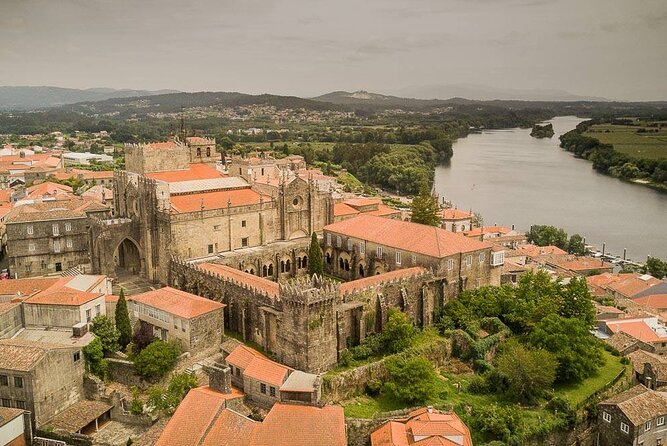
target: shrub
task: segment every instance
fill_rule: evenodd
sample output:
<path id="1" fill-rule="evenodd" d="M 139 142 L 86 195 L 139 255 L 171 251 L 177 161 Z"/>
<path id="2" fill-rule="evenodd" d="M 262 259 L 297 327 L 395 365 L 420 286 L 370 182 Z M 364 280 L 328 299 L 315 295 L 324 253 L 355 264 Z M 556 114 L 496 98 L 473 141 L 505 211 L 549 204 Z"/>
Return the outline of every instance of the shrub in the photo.
<path id="1" fill-rule="evenodd" d="M 156 339 L 153 332 L 153 328 L 149 324 L 142 322 L 140 322 L 139 328 L 133 337 L 133 350 L 134 354 L 138 354 L 140 352 L 149 345 Z"/>
<path id="2" fill-rule="evenodd" d="M 159 340 L 155 340 L 138 354 L 136 356 L 134 360 L 134 366 L 137 373 L 141 376 L 147 379 L 154 379 L 163 377 L 167 373 L 176 365 L 179 355 L 179 350 L 176 345 Z"/>
<path id="3" fill-rule="evenodd" d="M 367 383 L 366 388 L 366 393 L 370 396 L 377 396 L 380 392 L 382 388 L 383 383 L 379 380 L 372 380 Z"/>
<path id="4" fill-rule="evenodd" d="M 104 358 L 102 342 L 99 337 L 95 337 L 91 342 L 82 349 L 87 366 L 89 371 L 100 378 L 104 380 L 108 372 L 108 363 Z"/>
<path id="5" fill-rule="evenodd" d="M 385 385 L 385 389 L 395 397 L 396 399 L 408 404 L 424 403 L 435 391 L 436 373 L 431 362 L 424 358 L 419 356 L 415 357 L 390 357 L 385 361 L 385 365 L 388 375 L 388 379 Z"/>
<path id="6" fill-rule="evenodd" d="M 132 331 L 126 299 L 125 299 L 123 290 L 121 289 L 115 312 L 115 325 L 119 334 L 119 338 L 118 341 L 121 348 L 125 349 L 132 339 Z"/>
<path id="7" fill-rule="evenodd" d="M 406 314 L 396 309 L 390 309 L 387 322 L 382 333 L 383 343 L 387 352 L 392 353 L 396 353 L 404 350 L 411 346 L 417 331 Z"/>
<path id="8" fill-rule="evenodd" d="M 169 415 L 174 413 L 174 412 L 189 390 L 197 386 L 197 380 L 193 373 L 178 373 L 172 377 L 167 387 L 159 386 L 153 386 L 149 391 L 149 404 L 152 408 L 152 412 L 161 412 Z"/>
<path id="9" fill-rule="evenodd" d="M 346 349 L 341 352 L 339 360 L 339 364 L 344 367 L 348 367 L 353 364 L 352 363 L 354 358 L 353 357 L 352 353 L 347 349 Z"/>
<path id="10" fill-rule="evenodd" d="M 102 346 L 104 355 L 106 356 L 119 350 L 120 347 L 118 342 L 120 334 L 117 329 L 114 322 L 111 319 L 104 315 L 99 315 L 94 318 L 92 322 L 92 327 L 91 331 L 100 339 Z"/>
<path id="11" fill-rule="evenodd" d="M 473 369 L 476 373 L 481 374 L 482 374 L 489 371 L 493 369 L 493 367 L 488 361 L 481 359 L 476 359 L 473 363 Z"/>
<path id="12" fill-rule="evenodd" d="M 352 349 L 351 356 L 355 359 L 361 360 L 366 359 L 370 357 L 374 354 L 373 350 L 368 346 L 363 344 L 357 346 Z"/>

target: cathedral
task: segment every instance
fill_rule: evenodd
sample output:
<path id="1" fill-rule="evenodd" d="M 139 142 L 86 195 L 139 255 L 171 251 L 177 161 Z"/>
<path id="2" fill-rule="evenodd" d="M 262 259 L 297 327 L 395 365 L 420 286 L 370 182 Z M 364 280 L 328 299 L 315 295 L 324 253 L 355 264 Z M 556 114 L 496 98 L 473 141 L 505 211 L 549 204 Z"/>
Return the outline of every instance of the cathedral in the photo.
<path id="1" fill-rule="evenodd" d="M 201 137 L 185 137 L 157 143 L 125 145 L 126 170 L 116 172 L 114 178 L 114 214 L 112 219 L 95 221 L 91 227 L 89 244 L 95 273 L 113 276 L 121 269 L 156 282 L 168 283 L 170 259 L 216 259 L 244 248 L 259 248 L 274 244 L 289 252 L 286 246 L 307 246 L 311 232 L 320 232 L 325 225 L 333 222 L 334 205 L 329 185 L 315 181 L 299 172 L 306 166 L 301 157 L 295 156 L 280 160 L 266 157 L 233 160 L 228 172 L 215 148 L 215 140 Z M 293 253 L 286 259 L 273 259 L 272 254 L 261 260 L 255 260 L 246 267 L 243 263 L 234 266 L 276 280 L 282 275 L 292 277 L 307 266 L 305 257 Z"/>

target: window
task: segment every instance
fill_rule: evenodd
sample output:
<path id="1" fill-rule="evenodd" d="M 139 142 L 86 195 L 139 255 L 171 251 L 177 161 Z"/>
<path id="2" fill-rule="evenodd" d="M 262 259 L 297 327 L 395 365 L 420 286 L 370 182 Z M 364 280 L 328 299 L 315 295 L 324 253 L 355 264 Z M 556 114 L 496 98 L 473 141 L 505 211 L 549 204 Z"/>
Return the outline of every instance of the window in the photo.
<path id="1" fill-rule="evenodd" d="M 246 220 L 242 220 L 241 223 L 241 227 L 246 227 L 247 225 L 247 224 Z"/>
<path id="2" fill-rule="evenodd" d="M 331 246 L 331 235 L 332 234 L 328 233 L 326 235 L 326 242 L 327 246 Z"/>
<path id="3" fill-rule="evenodd" d="M 348 239 L 347 242 L 347 249 L 348 251 L 352 251 L 353 247 L 353 241 L 352 239 Z"/>
<path id="4" fill-rule="evenodd" d="M 3 398 L 2 401 L 2 406 L 5 407 L 11 407 L 11 401 L 12 400 Z"/>
<path id="5" fill-rule="evenodd" d="M 241 243 L 242 247 L 247 247 L 248 245 L 248 237 L 244 237 L 243 239 L 242 237 Z"/>
<path id="6" fill-rule="evenodd" d="M 61 249 L 60 245 L 60 241 L 59 240 L 55 240 L 53 245 L 53 249 L 55 253 L 59 253 Z"/>
<path id="7" fill-rule="evenodd" d="M 59 235 L 59 225 L 57 224 L 53 224 L 52 227 L 53 235 L 55 236 Z"/>
<path id="8" fill-rule="evenodd" d="M 214 225 L 213 229 L 215 230 L 213 231 L 219 231 L 220 229 L 220 225 Z"/>
<path id="9" fill-rule="evenodd" d="M 342 245 L 342 240 L 340 236 L 337 236 L 336 239 L 336 246 L 340 248 Z"/>
<path id="10" fill-rule="evenodd" d="M 65 223 L 65 231 L 67 232 L 71 231 L 72 228 L 71 223 L 67 222 L 69 223 Z"/>
<path id="11" fill-rule="evenodd" d="M 472 264 L 472 255 L 467 255 L 466 258 L 466 264 L 467 266 L 471 266 Z"/>
<path id="12" fill-rule="evenodd" d="M 401 263 L 401 252 L 397 251 L 395 254 L 395 263 L 398 265 L 402 264 Z"/>
<path id="13" fill-rule="evenodd" d="M 96 312 L 96 315 L 100 315 L 101 313 L 101 305 L 99 304 L 97 304 L 95 308 Z"/>
<path id="14" fill-rule="evenodd" d="M 266 384 L 262 383 L 260 383 L 260 391 L 262 394 L 266 394 Z"/>
<path id="15" fill-rule="evenodd" d="M 72 240 L 70 239 L 69 238 L 66 242 L 67 249 L 68 248 L 72 248 Z"/>
<path id="16" fill-rule="evenodd" d="M 360 254 L 365 254 L 365 241 L 361 241 L 359 244 L 359 250 Z"/>
<path id="17" fill-rule="evenodd" d="M 412 255 L 411 258 L 413 266 L 414 264 L 415 266 L 417 262 L 417 258 L 416 255 Z"/>
<path id="18" fill-rule="evenodd" d="M 449 271 L 453 270 L 454 263 L 452 259 L 448 259 L 447 262 L 447 270 Z"/>
<path id="19" fill-rule="evenodd" d="M 87 322 L 90 322 L 91 320 L 91 311 L 92 310 L 88 309 L 86 311 L 86 318 Z"/>
<path id="20" fill-rule="evenodd" d="M 35 250 L 35 244 L 33 243 L 29 243 L 28 249 L 30 252 L 34 252 Z"/>
<path id="21" fill-rule="evenodd" d="M 14 377 L 14 386 L 17 388 L 23 388 L 24 383 L 22 377 Z"/>
<path id="22" fill-rule="evenodd" d="M 652 422 L 650 420 L 646 422 L 644 428 L 645 431 L 649 431 L 650 430 L 652 426 Z"/>
<path id="23" fill-rule="evenodd" d="M 240 367 L 239 369 L 237 366 L 236 371 L 236 376 L 239 377 L 240 377 L 241 373 Z"/>
<path id="24" fill-rule="evenodd" d="M 276 395 L 276 391 L 275 387 L 271 386 L 269 390 L 270 390 L 269 393 L 271 397 L 275 397 Z"/>
<path id="25" fill-rule="evenodd" d="M 603 420 L 608 423 L 612 422 L 611 421 L 611 414 L 610 414 L 607 412 L 603 412 Z"/>
<path id="26" fill-rule="evenodd" d="M 214 248 L 213 244 L 209 244 L 207 248 L 209 254 L 212 254 L 213 252 L 213 248 Z"/>
<path id="27" fill-rule="evenodd" d="M 208 147 L 206 149 L 206 156 L 209 157 L 211 156 L 211 149 L 212 148 Z"/>
<path id="28" fill-rule="evenodd" d="M 629 425 L 623 422 L 621 422 L 620 426 L 620 430 L 625 433 L 629 433 Z"/>
<path id="29" fill-rule="evenodd" d="M 383 253 L 382 252 L 382 247 L 380 246 L 379 245 L 376 249 L 376 253 L 377 257 L 382 257 Z"/>
<path id="30" fill-rule="evenodd" d="M 479 263 L 484 263 L 485 261 L 485 252 L 481 252 L 480 254 L 479 252 Z"/>
<path id="31" fill-rule="evenodd" d="M 665 417 L 663 416 L 659 417 L 658 417 L 656 421 L 656 426 L 663 426 L 665 423 Z"/>
<path id="32" fill-rule="evenodd" d="M 491 264 L 492 266 L 496 266 L 503 265 L 504 263 L 504 251 L 499 251 L 501 252 L 496 252 L 492 254 L 492 260 Z"/>
<path id="33" fill-rule="evenodd" d="M 6 375 L 0 375 L 0 386 L 8 386 L 9 384 L 8 376 Z"/>
<path id="34" fill-rule="evenodd" d="M 32 225 L 28 225 L 27 228 L 27 233 L 28 235 L 32 235 L 34 232 L 34 230 Z"/>
<path id="35" fill-rule="evenodd" d="M 78 352 L 74 352 L 73 356 L 73 360 L 75 363 L 79 361 L 80 361 L 81 353 L 77 351 Z"/>
<path id="36" fill-rule="evenodd" d="M 25 410 L 26 408 L 26 406 L 25 401 L 17 400 L 15 402 L 15 406 L 16 408 Z"/>

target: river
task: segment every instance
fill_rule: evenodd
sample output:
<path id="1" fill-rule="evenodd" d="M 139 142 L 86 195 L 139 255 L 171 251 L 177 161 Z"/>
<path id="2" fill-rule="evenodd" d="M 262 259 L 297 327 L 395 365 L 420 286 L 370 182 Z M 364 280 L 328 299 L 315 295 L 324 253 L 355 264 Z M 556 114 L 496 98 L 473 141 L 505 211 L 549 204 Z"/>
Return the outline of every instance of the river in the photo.
<path id="1" fill-rule="evenodd" d="M 576 127 L 582 118 L 569 116 L 552 118 L 555 134 L 552 139 L 537 139 L 529 136 L 530 129 L 489 130 L 460 139 L 454 145 L 454 155 L 449 165 L 437 166 L 435 173 L 435 190 L 441 197 L 445 197 L 462 209 L 481 213 L 485 225 L 516 225 L 517 229 L 526 230 L 533 224 L 548 224 L 563 228 L 570 234 L 578 233 L 587 238 L 586 242 L 601 248 L 604 241 L 607 251 L 621 256 L 626 247 L 628 258 L 643 262 L 648 254 L 667 260 L 667 194 L 597 173 L 589 161 L 578 159 L 559 147 L 558 136 Z"/>

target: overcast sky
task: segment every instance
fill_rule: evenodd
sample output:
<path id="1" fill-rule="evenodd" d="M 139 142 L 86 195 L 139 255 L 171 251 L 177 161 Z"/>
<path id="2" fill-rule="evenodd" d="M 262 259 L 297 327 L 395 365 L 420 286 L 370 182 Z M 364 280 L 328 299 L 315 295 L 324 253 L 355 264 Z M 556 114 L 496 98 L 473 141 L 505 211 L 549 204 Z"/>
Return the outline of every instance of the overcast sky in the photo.
<path id="1" fill-rule="evenodd" d="M 264 92 L 310 96 L 336 90 L 365 90 L 392 93 L 414 86 L 472 83 L 502 88 L 533 89 L 562 89 L 576 94 L 625 99 L 667 99 L 667 0 L 236 0 L 0 0 L 0 85 L 51 85 L 78 88 L 97 87 L 225 91 Z"/>

